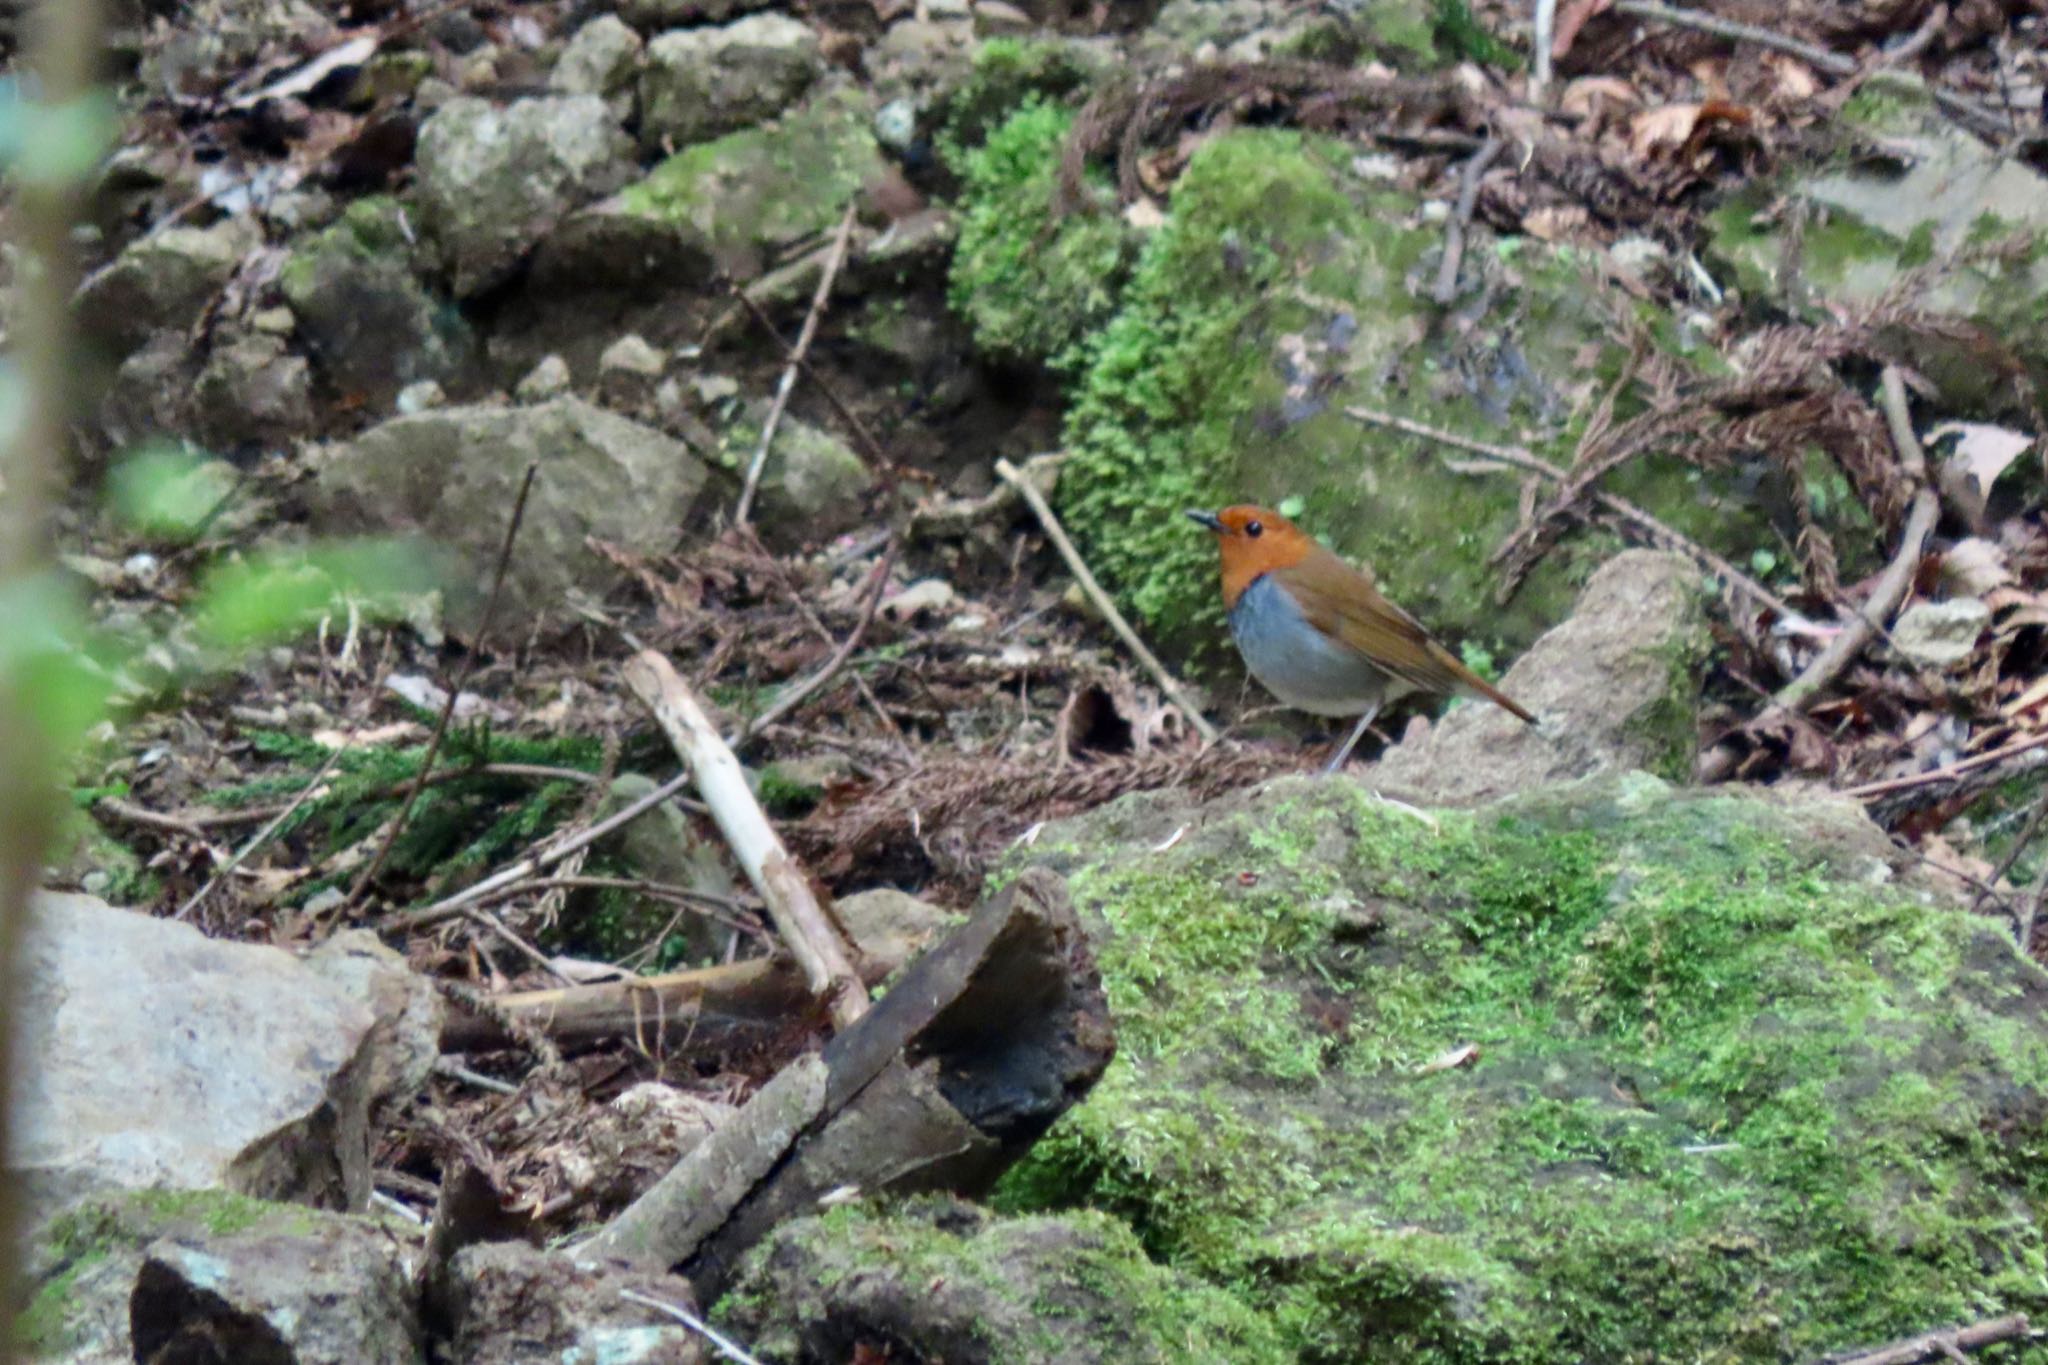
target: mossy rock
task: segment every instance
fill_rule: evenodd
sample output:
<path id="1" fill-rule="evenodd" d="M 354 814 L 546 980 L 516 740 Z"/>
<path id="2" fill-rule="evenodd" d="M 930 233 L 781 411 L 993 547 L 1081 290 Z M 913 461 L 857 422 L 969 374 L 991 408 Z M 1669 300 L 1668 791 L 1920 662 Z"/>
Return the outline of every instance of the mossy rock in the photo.
<path id="1" fill-rule="evenodd" d="M 221 1237 L 261 1229 L 300 1236 L 339 1216 L 289 1204 L 276 1204 L 218 1190 L 143 1190 L 86 1199 L 49 1218 L 28 1238 L 26 1304 L 15 1319 L 15 1339 L 28 1359 L 54 1361 L 129 1359 L 129 1297 L 145 1248 L 162 1237 Z"/>
<path id="2" fill-rule="evenodd" d="M 622 191 L 618 204 L 625 215 L 672 228 L 708 244 L 714 258 L 743 274 L 754 273 L 765 253 L 799 238 L 834 227 L 848 202 L 883 165 L 864 96 L 844 83 L 817 96 L 776 121 L 687 147 L 658 164 L 644 179 Z"/>
<path id="3" fill-rule="evenodd" d="M 1751 298 L 1817 322 L 1903 300 L 1937 326 L 1890 328 L 1900 346 L 1956 407 L 2025 413 L 2017 378 L 2048 386 L 2048 180 L 2021 160 L 2000 154 L 1936 117 L 1889 82 L 1859 95 L 1846 112 L 1880 139 L 1881 155 L 1859 157 L 1847 149 L 1823 164 L 1797 169 L 1737 193 L 1711 216 L 1709 261 Z M 2014 375 L 2007 355 L 2017 360 L 2023 374 Z"/>
<path id="4" fill-rule="evenodd" d="M 2048 1189 L 2048 981 L 1992 924 L 1897 880 L 1886 839 L 1849 803 L 1727 791 L 1683 793 L 1640 773 L 1426 820 L 1342 781 L 1285 779 L 1201 808 L 1167 793 L 1132 797 L 1043 832 L 1035 856 L 1068 872 L 1077 905 L 1103 917 L 1100 962 L 1120 1033 L 1119 1056 L 1095 1093 L 1056 1126 L 998 1192 L 1012 1210 L 1089 1205 L 1128 1220 L 1155 1257 L 1200 1274 L 1272 1317 L 1305 1362 L 1788 1361 L 2006 1311 L 2048 1311 L 2048 1260 L 2039 1218 Z"/>
<path id="5" fill-rule="evenodd" d="M 1001 1219 L 947 1199 L 924 1198 L 889 1213 L 855 1205 L 783 1225 L 749 1259 L 739 1285 L 720 1303 L 718 1316 L 764 1358 L 789 1362 L 840 1362 L 895 1345 L 917 1360 L 943 1360 L 956 1365 L 1173 1365 L 1188 1361 L 1228 1361 L 1235 1365 L 1277 1365 L 1291 1359 L 1271 1325 L 1224 1292 L 1178 1270 L 1153 1264 L 1126 1226 L 1097 1213 Z"/>
<path id="6" fill-rule="evenodd" d="M 1597 283 L 1597 262 L 1562 246 L 1475 234 L 1467 255 L 1468 294 L 1445 326 L 1429 298 L 1445 236 L 1410 197 L 1368 177 L 1348 143 L 1278 129 L 1240 129 L 1202 144 L 1173 188 L 1165 223 L 1145 237 L 1125 284 L 1118 273 L 1124 222 L 1101 205 L 1054 222 L 1046 208 L 1063 113 L 1028 107 L 997 132 L 972 164 L 953 296 L 985 343 L 1029 349 L 1077 374 L 1058 503 L 1094 568 L 1157 639 L 1178 648 L 1222 638 L 1212 545 L 1181 518 L 1182 509 L 1248 500 L 1281 505 L 1341 553 L 1372 565 L 1391 595 L 1439 631 L 1482 645 L 1518 648 L 1562 616 L 1578 583 L 1615 547 L 1608 535 L 1570 537 L 1503 606 L 1492 552 L 1519 520 L 1519 479 L 1451 468 L 1455 451 L 1361 424 L 1343 409 L 1362 403 L 1485 441 L 1527 441 L 1567 465 L 1592 411 L 1626 364 L 1624 321 L 1676 348 L 1664 319 Z M 1614 476 L 1612 485 L 1686 531 L 1743 560 L 1769 535 L 1765 514 L 1734 476 L 1710 476 L 1652 453 Z"/>

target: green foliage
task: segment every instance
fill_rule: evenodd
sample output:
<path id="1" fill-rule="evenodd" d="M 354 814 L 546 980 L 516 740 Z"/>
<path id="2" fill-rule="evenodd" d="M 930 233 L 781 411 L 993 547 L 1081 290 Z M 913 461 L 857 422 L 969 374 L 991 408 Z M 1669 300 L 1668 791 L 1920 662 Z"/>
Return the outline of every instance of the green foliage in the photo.
<path id="1" fill-rule="evenodd" d="M 1108 921 L 1099 958 L 1120 1026 L 1120 1054 L 1097 1091 L 1048 1135 L 1000 1191 L 1013 1210 L 1084 1203 L 1128 1219 L 1153 1253 L 1194 1269 L 1273 1314 L 1305 1361 L 1506 1362 L 1802 1359 L 1943 1322 L 2048 1307 L 2048 1244 L 2036 1215 L 2048 1202 L 2041 1096 L 2048 1091 L 2048 1049 L 2027 996 L 2036 980 L 1990 925 L 1869 880 L 1867 834 L 1831 834 L 1826 815 L 1726 794 L 1681 795 L 1640 776 L 1430 826 L 1338 783 L 1284 783 L 1206 817 L 1173 849 L 1134 857 L 1129 847 L 1084 844 L 1062 857 L 1077 902 Z M 1149 825 L 1098 815 L 1134 848 L 1150 845 Z M 1431 1065 L 1469 1043 L 1478 1049 L 1454 1066 Z"/>
<path id="2" fill-rule="evenodd" d="M 979 45 L 968 77 L 947 100 L 934 145 L 943 162 L 957 174 L 964 174 L 968 156 L 982 145 L 992 131 L 1019 108 L 1030 102 L 1055 103 L 1085 87 L 1092 73 L 1077 48 L 1063 42 L 994 37 Z"/>
<path id="3" fill-rule="evenodd" d="M 1061 152 L 1073 115 L 1032 96 L 1020 112 L 996 129 L 983 145 L 965 154 L 959 168 L 964 182 L 960 233 L 948 285 L 953 306 L 970 322 L 978 346 L 997 356 L 1048 363 L 1069 370 L 1081 362 L 1080 342 L 1113 312 L 1135 248 L 1135 234 L 1123 221 L 1106 191 L 1061 219 L 1051 213 Z M 1090 179 L 1090 190 L 1103 191 L 1099 175 Z"/>
<path id="4" fill-rule="evenodd" d="M 376 617 L 380 607 L 395 615 L 404 596 L 422 591 L 432 580 L 423 555 L 411 545 L 397 540 L 338 541 L 311 547 L 270 549 L 223 561 L 206 571 L 190 612 L 200 639 L 221 650 L 242 650 L 287 637 L 342 609 L 347 599 L 356 598 Z"/>
<path id="5" fill-rule="evenodd" d="M 233 475 L 229 467 L 189 447 L 168 443 L 143 447 L 116 467 L 109 478 L 107 492 L 110 509 L 127 527 L 149 538 L 185 544 L 197 537 L 233 489 Z"/>
<path id="6" fill-rule="evenodd" d="M 116 113 L 112 99 L 100 92 L 56 106 L 22 99 L 18 85 L 11 79 L 0 83 L 0 164 L 16 186 L 60 190 L 77 185 L 91 174 L 117 134 Z"/>
<path id="7" fill-rule="evenodd" d="M 1434 0 L 1433 30 L 1436 44 L 1446 57 L 1509 70 L 1517 69 L 1521 64 L 1517 54 L 1483 25 L 1474 13 L 1468 0 Z"/>

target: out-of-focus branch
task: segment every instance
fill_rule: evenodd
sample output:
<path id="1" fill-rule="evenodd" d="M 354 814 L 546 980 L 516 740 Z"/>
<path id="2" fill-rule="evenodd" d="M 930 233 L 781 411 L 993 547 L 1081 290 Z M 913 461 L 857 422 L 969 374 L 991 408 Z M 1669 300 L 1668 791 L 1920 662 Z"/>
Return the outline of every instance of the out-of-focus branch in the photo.
<path id="1" fill-rule="evenodd" d="M 36 104 L 17 110 L 26 119 L 23 162 L 14 169 L 13 215 L 20 252 L 14 284 L 18 294 L 13 348 L 22 406 L 12 441 L 0 442 L 0 609 L 23 610 L 24 588 L 50 565 L 47 510 L 66 468 L 76 362 L 69 304 L 77 273 L 70 239 L 81 181 L 65 174 L 66 155 L 43 157 L 35 139 L 74 134 L 59 114 L 83 109 L 93 87 L 103 34 L 100 0 L 45 0 L 30 18 L 30 60 Z M 53 741 L 32 714 L 18 674 L 0 651 L 0 1095 L 13 1095 L 11 1053 L 13 978 L 22 931 L 52 829 Z M 12 1180 L 0 1178 L 0 1284 L 16 1282 L 18 1201 Z M 0 1151 L 6 1150 L 11 1104 L 0 1103 Z M 14 1357 L 9 1346 L 0 1348 L 0 1358 Z"/>

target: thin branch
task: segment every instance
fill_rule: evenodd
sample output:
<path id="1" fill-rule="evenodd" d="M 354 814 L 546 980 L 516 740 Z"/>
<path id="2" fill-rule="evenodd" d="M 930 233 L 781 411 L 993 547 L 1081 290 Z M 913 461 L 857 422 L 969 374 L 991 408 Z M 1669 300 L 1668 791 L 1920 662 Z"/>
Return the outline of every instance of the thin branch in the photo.
<path id="1" fill-rule="evenodd" d="M 1949 782 L 1975 771 L 2048 746 L 2048 731 L 1977 755 L 1919 773 L 1866 783 L 1843 789 L 1838 793 L 1845 797 L 1866 801 L 1921 787 Z"/>
<path id="2" fill-rule="evenodd" d="M 636 654 L 624 667 L 625 682 L 652 714 L 692 774 L 698 790 L 735 857 L 750 880 L 813 993 L 825 999 L 835 1024 L 843 1030 L 864 1015 L 870 1003 L 849 947 L 761 809 L 733 752 L 720 736 L 686 682 L 662 654 L 651 650 Z"/>
<path id="3" fill-rule="evenodd" d="M 887 586 L 899 545 L 893 538 L 874 567 L 856 624 L 823 665 L 807 679 L 782 690 L 768 707 L 745 723 L 728 744 L 735 744 L 752 737 L 792 712 L 836 677 L 857 648 L 871 625 Z M 905 747 L 901 733 L 871 693 L 867 692 L 867 700 L 894 733 L 899 747 Z M 792 593 L 803 607 L 800 595 Z M 819 630 L 825 629 L 811 617 Z"/>
<path id="4" fill-rule="evenodd" d="M 794 387 L 802 360 L 809 350 L 830 297 L 834 282 L 845 259 L 856 212 L 856 204 L 849 201 L 801 331 L 780 378 L 772 403 L 763 424 L 757 448 L 747 469 L 734 516 L 735 525 L 748 526 L 753 503 L 774 436 Z"/>
<path id="5" fill-rule="evenodd" d="M 357 902 L 384 866 L 425 785 L 465 685 L 474 670 L 488 638 L 499 605 L 512 554 L 538 468 L 538 461 L 529 463 L 516 498 L 494 568 L 490 591 L 476 632 L 444 702 L 415 781 L 394 820 L 390 824 L 376 854 L 357 879 L 336 913 Z"/>
<path id="6" fill-rule="evenodd" d="M 1911 425 L 1902 376 L 1896 366 L 1886 366 L 1881 381 L 1881 401 L 1899 458 L 1909 478 L 1918 486 L 1895 554 L 1874 584 L 1865 602 L 1818 656 L 1775 696 L 1775 704 L 1796 712 L 1808 710 L 1884 625 L 1906 596 L 1918 568 L 1926 539 L 1935 528 L 1940 513 L 1938 495 L 1925 483 L 1926 465 L 1924 454 Z"/>
<path id="7" fill-rule="evenodd" d="M 467 907 L 481 903 L 503 887 L 520 881 L 557 864 L 603 838 L 666 801 L 674 799 L 693 779 L 687 770 L 603 820 L 580 831 L 559 837 L 559 843 L 544 844 L 539 850 L 458 893 L 421 908 L 387 915 L 378 924 L 379 932 L 395 932 L 423 928 L 462 914 Z"/>
<path id="8" fill-rule="evenodd" d="M 183 922 L 207 898 L 217 884 L 230 875 L 258 850 L 265 846 L 290 817 L 322 789 L 322 784 L 354 742 L 351 737 L 332 751 L 309 783 L 225 864 L 217 869 L 180 907 L 172 918 Z"/>
<path id="9" fill-rule="evenodd" d="M 1724 19 L 1698 10 L 1683 9 L 1651 0 L 1617 0 L 1611 12 L 1689 29 L 1790 54 L 1831 75 L 1850 78 L 1862 72 L 1866 81 L 1892 83 L 1906 77 L 1906 73 L 1885 69 L 1866 71 L 1856 60 L 1772 30 Z M 1928 96 L 1946 112 L 1966 123 L 2000 132 L 2011 132 L 2012 120 L 1985 105 L 1937 85 L 1925 83 Z"/>
<path id="10" fill-rule="evenodd" d="M 1635 525 L 1652 542 L 1691 558 L 1706 570 L 1784 618 L 1801 620 L 1801 614 L 1742 570 L 1714 552 L 1672 528 L 1641 507 L 1616 495 L 1596 489 L 1590 491 L 1592 499 L 1607 511 Z M 1398 431 L 1481 456 L 1507 466 L 1522 469 L 1563 485 L 1569 475 L 1525 447 L 1491 444 L 1376 410 L 1354 406 L 1345 409 L 1347 415 L 1360 421 Z"/>
<path id="11" fill-rule="evenodd" d="M 2026 1314 L 2013 1314 L 1956 1328 L 1939 1329 L 1901 1340 L 1867 1352 L 1824 1357 L 1820 1365 L 1917 1365 L 1921 1362 L 1943 1358 L 1956 1359 L 1962 1350 L 1971 1350 L 2030 1334 L 2030 1325 Z"/>
<path id="12" fill-rule="evenodd" d="M 494 933 L 540 969 L 566 986 L 578 984 L 563 972 L 544 954 L 507 926 L 496 916 L 481 908 L 469 907 L 463 911 L 464 917 L 480 927 Z"/>
<path id="13" fill-rule="evenodd" d="M 708 1341 L 722 1356 L 738 1365 L 762 1365 L 762 1362 L 691 1312 L 677 1305 L 660 1300 L 628 1288 L 621 1288 L 620 1295 L 624 1299 L 652 1309 L 672 1318 Z"/>
<path id="14" fill-rule="evenodd" d="M 996 460 L 995 472 L 1016 490 L 1031 509 L 1086 596 L 1130 652 L 1158 684 L 1163 692 L 1188 718 L 1206 743 L 1214 744 L 1220 736 L 1176 678 L 1164 666 L 1138 636 L 1093 575 L 1038 488 L 1005 458 Z"/>
<path id="15" fill-rule="evenodd" d="M 1497 136 L 1490 136 L 1477 152 L 1465 162 L 1460 178 L 1460 191 L 1447 227 L 1444 253 L 1434 290 L 1434 302 L 1440 306 L 1447 306 L 1456 298 L 1458 277 L 1465 249 L 1467 233 L 1475 211 L 1481 181 L 1485 173 L 1505 148 L 1505 141 Z"/>
<path id="16" fill-rule="evenodd" d="M 1535 0 L 1533 17 L 1532 48 L 1532 76 L 1528 94 L 1531 102 L 1538 105 L 1543 104 L 1552 76 L 1556 0 Z"/>

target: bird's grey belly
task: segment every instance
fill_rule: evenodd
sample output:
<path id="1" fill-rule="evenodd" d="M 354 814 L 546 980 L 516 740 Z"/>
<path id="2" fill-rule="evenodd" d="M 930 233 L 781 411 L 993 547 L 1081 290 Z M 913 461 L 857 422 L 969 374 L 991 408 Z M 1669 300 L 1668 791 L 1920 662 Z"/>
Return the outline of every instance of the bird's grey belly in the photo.
<path id="1" fill-rule="evenodd" d="M 1387 675 L 1346 647 L 1332 642 L 1313 627 L 1288 595 L 1271 578 L 1262 576 L 1246 588 L 1228 615 L 1235 642 L 1251 674 L 1283 703 L 1318 715 L 1347 716 L 1359 714 L 1387 696 Z"/>

